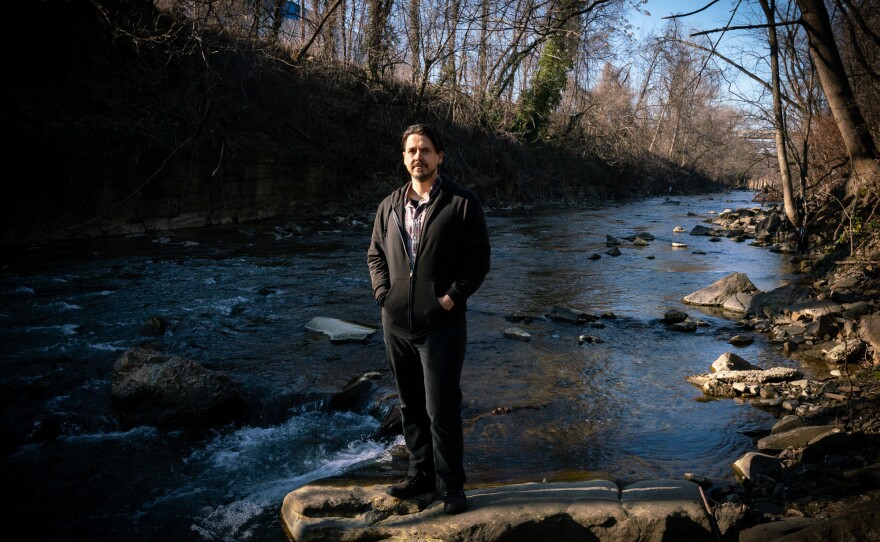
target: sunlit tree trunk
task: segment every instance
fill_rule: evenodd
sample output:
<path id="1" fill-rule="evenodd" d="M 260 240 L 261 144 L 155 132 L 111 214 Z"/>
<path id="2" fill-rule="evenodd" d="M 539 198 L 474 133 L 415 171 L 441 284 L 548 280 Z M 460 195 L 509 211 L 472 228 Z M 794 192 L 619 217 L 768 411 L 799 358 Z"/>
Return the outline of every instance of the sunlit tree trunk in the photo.
<path id="1" fill-rule="evenodd" d="M 410 48 L 412 72 L 412 76 L 411 80 L 413 84 L 416 84 L 422 76 L 422 55 L 421 44 L 422 40 L 421 27 L 421 0 L 411 0 L 409 5 L 410 25 L 407 31 Z"/>
<path id="2" fill-rule="evenodd" d="M 775 141 L 776 151 L 782 183 L 784 211 L 790 223 L 797 227 L 800 227 L 800 220 L 794 200 L 792 180 L 787 151 L 787 139 L 786 126 L 782 108 L 779 57 L 779 49 L 777 33 L 775 26 L 775 0 L 759 0 L 769 26 L 768 31 L 768 39 L 771 69 L 771 79 Z"/>
<path id="3" fill-rule="evenodd" d="M 876 145 L 869 131 L 846 74 L 833 33 L 828 12 L 822 0 L 796 0 L 802 14 L 802 23 L 807 33 L 811 54 L 816 65 L 821 85 L 847 150 L 853 171 L 847 188 L 848 194 L 857 194 L 863 187 L 875 191 L 880 180 L 880 167 Z"/>
<path id="4" fill-rule="evenodd" d="M 369 18 L 365 36 L 368 72 L 372 78 L 377 79 L 384 75 L 389 52 L 388 33 L 388 21 L 393 5 L 393 0 L 369 0 Z"/>

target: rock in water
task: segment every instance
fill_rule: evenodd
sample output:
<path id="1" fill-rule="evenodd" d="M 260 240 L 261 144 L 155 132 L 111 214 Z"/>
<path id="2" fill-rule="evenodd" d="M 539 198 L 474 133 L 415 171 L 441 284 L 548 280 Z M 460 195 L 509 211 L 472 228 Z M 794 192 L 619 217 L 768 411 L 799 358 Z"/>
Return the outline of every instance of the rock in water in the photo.
<path id="1" fill-rule="evenodd" d="M 745 273 L 735 272 L 719 280 L 705 288 L 692 293 L 684 297 L 682 301 L 687 304 L 703 306 L 722 306 L 731 297 L 737 294 L 757 292 L 758 290 L 750 280 Z"/>
<path id="2" fill-rule="evenodd" d="M 162 354 L 140 349 L 133 349 L 124 353 L 114 364 L 111 391 L 114 406 L 127 423 L 164 425 L 222 423 L 239 418 L 245 413 L 246 405 L 243 395 L 239 389 L 225 374 L 207 369 L 193 361 L 179 356 Z"/>
<path id="3" fill-rule="evenodd" d="M 305 329 L 317 333 L 322 333 L 328 336 L 331 342 L 360 341 L 364 341 L 377 331 L 376 329 L 361 325 L 332 318 L 320 317 L 315 317 L 305 325 Z"/>

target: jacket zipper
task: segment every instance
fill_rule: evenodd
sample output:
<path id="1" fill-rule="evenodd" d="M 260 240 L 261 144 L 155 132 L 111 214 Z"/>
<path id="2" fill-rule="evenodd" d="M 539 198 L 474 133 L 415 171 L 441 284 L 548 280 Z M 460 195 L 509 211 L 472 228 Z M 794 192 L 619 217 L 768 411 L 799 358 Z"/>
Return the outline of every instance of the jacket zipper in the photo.
<path id="1" fill-rule="evenodd" d="M 398 234 L 401 241 L 403 252 L 407 260 L 409 268 L 409 291 L 407 309 L 408 307 L 408 321 L 410 333 L 413 333 L 413 309 L 414 287 L 413 278 L 415 266 L 415 262 L 410 260 L 409 254 L 406 245 L 403 232 L 403 228 L 398 214 L 393 208 L 390 214 L 392 214 L 397 227 Z"/>
<path id="2" fill-rule="evenodd" d="M 401 241 L 403 250 L 410 268 L 409 277 L 408 319 L 410 334 L 414 333 L 413 321 L 414 319 L 414 284 L 413 277 L 418 261 L 418 253 L 416 253 L 413 260 L 410 260 L 409 254 L 407 250 L 402 227 L 398 213 L 392 208 L 391 212 L 395 221 Z M 423 238 L 430 218 L 443 193 L 442 191 L 438 194 L 437 201 L 432 201 L 424 217 L 422 227 L 421 238 Z"/>

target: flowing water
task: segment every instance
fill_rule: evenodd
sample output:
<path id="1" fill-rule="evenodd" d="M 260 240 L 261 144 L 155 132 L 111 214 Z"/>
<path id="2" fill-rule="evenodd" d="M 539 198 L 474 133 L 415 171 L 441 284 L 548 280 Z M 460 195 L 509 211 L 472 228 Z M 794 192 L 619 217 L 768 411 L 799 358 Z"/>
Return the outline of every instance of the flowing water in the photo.
<path id="1" fill-rule="evenodd" d="M 365 219 L 315 223 L 304 235 L 286 236 L 251 228 L 180 233 L 164 244 L 149 236 L 33 250 L 16 256 L 0 272 L 0 332 L 4 355 L 0 362 L 3 416 L 3 467 L 10 525 L 38 540 L 285 540 L 277 516 L 284 494 L 308 482 L 388 458 L 396 441 L 378 437 L 379 421 L 363 413 L 328 412 L 324 399 L 369 370 L 387 374 L 380 332 L 364 343 L 334 344 L 303 329 L 315 315 L 339 318 L 379 326 L 379 311 L 371 300 L 366 258 L 369 229 Z M 689 230 L 714 211 L 752 205 L 749 192 L 722 195 L 657 198 L 604 207 L 488 212 L 493 248 L 492 272 L 470 303 L 468 355 L 463 378 L 467 470 L 472 483 L 552 479 L 601 473 L 625 480 L 681 476 L 688 470 L 721 481 L 731 479 L 730 463 L 754 445 L 747 432 L 769 428 L 772 415 L 732 401 L 707 401 L 683 378 L 705 371 L 720 354 L 734 349 L 726 341 L 740 331 L 734 318 L 681 305 L 680 298 L 734 271 L 745 272 L 761 291 L 798 279 L 788 257 L 744 243 L 671 233 L 676 224 Z M 122 352 L 140 345 L 189 358 L 231 376 L 257 408 L 250 424 L 199 430 L 120 426 L 109 399 L 112 365 Z M 551 321 L 540 316 L 556 303 L 617 316 L 582 326 Z M 735 351 L 758 366 L 793 365 L 759 335 L 753 345 Z M 694 333 L 669 332 L 659 320 L 669 308 L 680 308 L 710 324 Z M 619 257 L 605 255 L 605 235 L 623 237 L 643 231 L 657 237 L 645 248 L 624 245 Z M 530 343 L 502 337 L 514 313 L 535 316 L 516 325 L 532 334 Z M 170 324 L 162 337 L 141 336 L 144 321 L 158 315 Z M 605 341 L 579 344 L 578 336 L 587 334 Z M 690 244 L 686 249 L 671 248 L 672 240 Z"/>

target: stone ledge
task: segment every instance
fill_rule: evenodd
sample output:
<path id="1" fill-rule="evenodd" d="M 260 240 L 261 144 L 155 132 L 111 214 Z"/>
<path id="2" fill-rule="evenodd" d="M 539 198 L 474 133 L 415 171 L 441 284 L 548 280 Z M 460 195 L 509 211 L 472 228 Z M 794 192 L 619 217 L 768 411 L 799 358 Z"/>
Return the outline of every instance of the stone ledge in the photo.
<path id="1" fill-rule="evenodd" d="M 698 485 L 684 480 L 647 480 L 620 487 L 613 481 L 595 480 L 581 482 L 520 484 L 479 488 L 468 491 L 470 510 L 455 516 L 444 515 L 442 501 L 402 501 L 386 496 L 383 485 L 361 486 L 307 485 L 287 494 L 281 509 L 281 519 L 288 537 L 295 542 L 393 540 L 496 542 L 508 540 L 553 540 L 585 539 L 606 542 L 635 542 L 661 540 L 715 541 L 711 521 L 703 505 Z"/>

